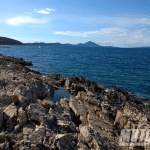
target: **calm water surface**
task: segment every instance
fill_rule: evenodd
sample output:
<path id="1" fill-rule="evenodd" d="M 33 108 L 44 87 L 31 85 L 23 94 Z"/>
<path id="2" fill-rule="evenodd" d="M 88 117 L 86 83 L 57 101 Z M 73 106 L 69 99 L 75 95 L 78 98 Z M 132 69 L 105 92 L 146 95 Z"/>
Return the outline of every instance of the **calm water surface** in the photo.
<path id="1" fill-rule="evenodd" d="M 47 46 L 40 48 L 37 46 L 9 46 L 12 47 L 8 49 L 4 48 L 0 48 L 0 51 L 3 55 L 12 56 L 25 59 L 26 60 L 31 60 L 33 63 L 32 69 L 37 70 L 41 72 L 45 75 L 56 73 L 61 74 L 65 76 L 71 76 L 75 75 L 79 76 L 83 76 L 87 79 L 94 80 L 100 85 L 107 87 L 111 86 L 115 86 L 139 96 L 150 98 L 150 49 L 146 48 L 141 49 L 135 48 L 134 49 L 128 48 L 129 49 L 121 48 L 95 48 L 73 47 Z"/>

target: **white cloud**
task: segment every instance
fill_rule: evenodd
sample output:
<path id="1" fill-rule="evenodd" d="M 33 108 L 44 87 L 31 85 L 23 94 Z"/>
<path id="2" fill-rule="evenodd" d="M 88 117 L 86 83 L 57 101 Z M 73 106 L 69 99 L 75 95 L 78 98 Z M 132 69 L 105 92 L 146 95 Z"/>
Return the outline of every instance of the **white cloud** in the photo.
<path id="1" fill-rule="evenodd" d="M 18 16 L 20 17 L 16 17 L 7 19 L 6 20 L 5 22 L 10 25 L 15 26 L 16 26 L 28 23 L 35 24 L 44 24 L 48 22 L 48 20 L 44 19 L 39 19 L 31 17 L 25 16 Z"/>
<path id="2" fill-rule="evenodd" d="M 44 14 L 50 14 L 50 12 L 45 10 L 41 10 L 39 11 L 35 11 L 33 12 Z"/>
<path id="3" fill-rule="evenodd" d="M 135 35 L 137 34 L 133 35 L 129 38 L 124 41 L 125 42 L 130 44 L 134 44 L 138 42 L 143 41 L 144 36 L 142 35 Z"/>
<path id="4" fill-rule="evenodd" d="M 137 20 L 137 23 L 141 24 L 145 24 L 150 25 L 150 19 L 146 18 L 141 18 Z"/>
<path id="5" fill-rule="evenodd" d="M 64 35 L 71 36 L 75 36 L 85 38 L 91 38 L 91 40 L 93 36 L 105 36 L 104 41 L 103 40 L 98 42 L 98 44 L 105 46 L 121 46 L 119 47 L 130 46 L 139 45 L 150 44 L 150 34 L 149 30 L 144 29 L 133 31 L 125 29 L 119 28 L 105 28 L 107 29 L 103 29 L 96 31 L 79 32 L 67 31 L 63 32 L 65 31 L 54 32 L 54 34 Z M 102 39 L 101 37 L 100 39 Z"/>
<path id="6" fill-rule="evenodd" d="M 46 8 L 44 8 L 48 11 L 56 11 L 54 9 Z"/>
<path id="7" fill-rule="evenodd" d="M 102 29 L 97 31 L 93 31 L 81 32 L 65 31 L 57 31 L 53 33 L 56 34 L 64 35 L 73 36 L 86 37 L 91 36 L 101 36 L 99 35 L 108 36 L 120 36 L 120 35 L 122 36 L 127 34 L 127 31 L 125 29 L 117 28 L 105 28 L 107 29 Z"/>
<path id="8" fill-rule="evenodd" d="M 51 11 L 56 11 L 54 9 L 47 8 L 40 10 L 39 11 L 35 10 L 34 11 L 34 12 L 44 14 L 50 14 Z"/>
<path id="9" fill-rule="evenodd" d="M 130 33 L 130 34 L 127 38 L 126 36 L 123 42 L 127 44 L 134 44 L 138 43 L 145 44 L 150 43 L 150 37 L 149 36 L 144 34 L 144 32 L 147 32 L 147 30 L 138 30 L 138 31 Z"/>
<path id="10" fill-rule="evenodd" d="M 146 43 L 146 45 L 149 44 L 150 46 L 150 35 L 144 33 L 148 33 L 149 31 L 145 29 L 141 29 L 143 30 L 138 30 L 134 32 L 132 31 L 128 31 L 128 33 L 124 36 L 120 36 L 116 37 L 111 41 L 105 43 L 101 42 L 98 44 L 106 45 L 117 46 L 124 47 L 128 46 L 130 47 L 138 45 L 136 46 L 142 46 L 143 44 L 143 47 Z"/>
<path id="11" fill-rule="evenodd" d="M 30 12 L 24 12 L 28 14 L 33 14 Z"/>

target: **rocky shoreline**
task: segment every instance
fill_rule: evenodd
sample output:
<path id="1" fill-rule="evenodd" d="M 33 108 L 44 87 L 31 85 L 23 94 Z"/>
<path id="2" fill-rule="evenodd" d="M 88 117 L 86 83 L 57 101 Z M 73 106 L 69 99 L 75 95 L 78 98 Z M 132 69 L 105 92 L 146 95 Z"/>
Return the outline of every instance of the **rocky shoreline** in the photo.
<path id="1" fill-rule="evenodd" d="M 30 69 L 26 66 L 31 66 L 33 62 L 28 62 L 22 59 L 0 55 L 0 134 L 0 150 L 7 150 L 11 149 L 20 150 L 38 150 L 42 149 L 51 150 L 99 150 L 144 149 L 148 149 L 148 147 L 139 147 L 131 146 L 129 147 L 119 146 L 120 133 L 122 129 L 150 129 L 150 108 L 149 99 L 141 98 L 132 95 L 125 91 L 113 86 L 108 90 L 103 87 L 99 87 L 96 82 L 92 82 L 82 77 L 72 77 L 66 78 L 59 74 L 48 75 L 44 78 L 41 73 Z M 60 98 L 60 102 L 54 102 L 53 97 L 54 91 L 58 90 L 60 86 L 65 88 L 68 93 L 72 93 L 75 97 L 70 97 L 70 100 L 66 98 Z"/>

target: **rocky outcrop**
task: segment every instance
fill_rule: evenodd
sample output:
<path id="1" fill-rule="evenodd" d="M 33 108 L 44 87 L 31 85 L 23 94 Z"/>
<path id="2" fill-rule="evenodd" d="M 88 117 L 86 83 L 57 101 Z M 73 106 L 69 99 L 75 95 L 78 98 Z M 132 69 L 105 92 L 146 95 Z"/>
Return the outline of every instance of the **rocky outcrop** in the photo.
<path id="1" fill-rule="evenodd" d="M 44 77 L 38 72 L 32 70 L 26 67 L 32 65 L 32 62 L 28 62 L 23 60 L 12 57 L 6 57 L 0 54 L 0 134 L 0 150 L 10 149 L 19 150 L 23 149 L 27 150 L 33 149 L 37 150 L 44 149 L 49 150 L 53 149 L 60 150 L 107 150 L 136 149 L 137 147 L 132 146 L 129 147 L 119 146 L 119 140 L 122 129 L 150 129 L 150 113 L 149 109 L 150 107 L 149 100 L 147 99 L 136 97 L 116 87 L 110 87 L 110 89 L 106 89 L 97 85 L 97 83 L 92 81 L 87 80 L 83 77 L 72 77 L 66 78 L 59 74 L 55 74 Z M 54 91 L 59 89 L 60 86 L 64 86 L 67 92 L 73 94 L 69 99 L 61 97 L 59 102 L 54 102 L 53 97 Z M 146 147 L 138 147 L 140 149 L 146 149 Z"/>
<path id="2" fill-rule="evenodd" d="M 24 68 L 22 67 L 25 66 L 32 66 L 32 62 L 30 61 L 31 62 L 26 61 L 21 58 L 20 59 L 13 57 L 8 57 L 10 56 L 7 57 L 1 54 L 0 55 L 0 64 L 6 66 L 4 65 L 8 65 L 8 66 L 10 69 L 9 65 L 10 67 L 12 65 L 12 67 L 16 68 L 15 67 L 17 68 L 18 67 L 18 69 Z M 19 65 L 17 66 L 16 66 L 12 64 L 17 64 Z"/>
<path id="3" fill-rule="evenodd" d="M 19 41 L 9 38 L 4 37 L 0 37 L 0 45 L 23 45 L 23 43 Z"/>

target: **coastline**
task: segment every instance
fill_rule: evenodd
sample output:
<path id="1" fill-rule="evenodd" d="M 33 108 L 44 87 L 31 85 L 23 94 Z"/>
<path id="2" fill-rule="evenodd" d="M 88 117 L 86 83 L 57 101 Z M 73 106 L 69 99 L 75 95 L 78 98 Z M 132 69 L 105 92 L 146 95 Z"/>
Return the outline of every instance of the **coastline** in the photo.
<path id="1" fill-rule="evenodd" d="M 44 78 L 40 72 L 32 70 L 27 67 L 32 65 L 32 62 L 28 62 L 22 59 L 0 55 L 0 67 L 1 71 L 0 78 L 0 88 L 1 92 L 0 99 L 0 116 L 4 117 L 0 121 L 0 149 L 19 149 L 22 147 L 25 149 L 33 148 L 46 149 L 82 149 L 110 149 L 110 147 L 114 149 L 121 149 L 126 148 L 118 146 L 121 129 L 148 129 L 150 122 L 149 99 L 136 97 L 137 96 L 132 95 L 125 91 L 113 86 L 108 90 L 103 87 L 99 87 L 96 82 L 87 80 L 83 77 L 72 77 L 66 78 L 59 74 L 48 75 Z M 54 102 L 53 97 L 54 91 L 58 90 L 60 86 L 65 88 L 68 92 L 72 93 L 76 97 L 70 97 L 70 100 L 62 97 L 59 102 Z"/>

